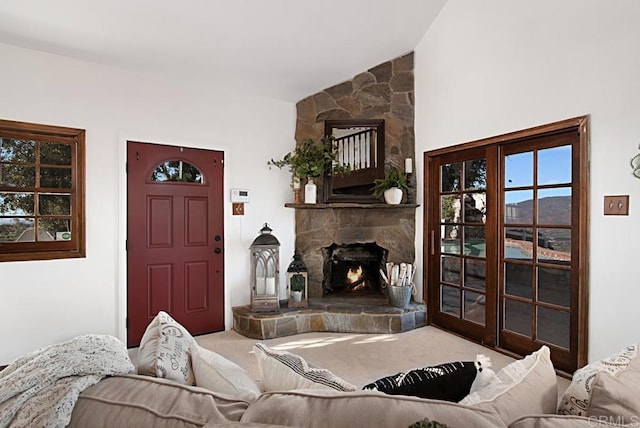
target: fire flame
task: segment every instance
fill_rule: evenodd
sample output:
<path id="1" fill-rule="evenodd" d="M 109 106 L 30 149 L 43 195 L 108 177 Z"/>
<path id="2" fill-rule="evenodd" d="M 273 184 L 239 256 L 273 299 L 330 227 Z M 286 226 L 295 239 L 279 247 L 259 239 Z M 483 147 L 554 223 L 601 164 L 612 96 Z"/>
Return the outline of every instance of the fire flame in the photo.
<path id="1" fill-rule="evenodd" d="M 360 280 L 362 276 L 363 272 L 363 270 L 362 266 L 358 266 L 357 268 L 352 267 L 350 268 L 348 274 L 347 272 L 347 276 L 348 282 L 352 284 Z"/>

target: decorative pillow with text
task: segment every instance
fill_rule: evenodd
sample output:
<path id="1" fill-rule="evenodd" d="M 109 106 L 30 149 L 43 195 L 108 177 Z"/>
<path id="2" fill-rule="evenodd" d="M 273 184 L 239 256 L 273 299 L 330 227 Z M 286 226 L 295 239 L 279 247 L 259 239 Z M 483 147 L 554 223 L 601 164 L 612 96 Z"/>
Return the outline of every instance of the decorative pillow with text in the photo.
<path id="1" fill-rule="evenodd" d="M 194 377 L 191 365 L 191 347 L 195 345 L 195 340 L 187 330 L 164 311 L 160 311 L 148 326 L 141 340 L 138 357 L 138 373 L 173 380 L 181 384 L 194 385 Z"/>

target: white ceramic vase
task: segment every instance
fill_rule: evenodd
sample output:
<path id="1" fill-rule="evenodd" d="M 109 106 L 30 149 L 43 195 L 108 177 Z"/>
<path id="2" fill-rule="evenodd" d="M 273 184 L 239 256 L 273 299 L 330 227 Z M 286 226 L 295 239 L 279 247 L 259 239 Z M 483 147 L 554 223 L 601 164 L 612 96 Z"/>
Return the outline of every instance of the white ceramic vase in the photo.
<path id="1" fill-rule="evenodd" d="M 306 204 L 316 204 L 317 200 L 317 187 L 313 180 L 313 178 L 308 178 L 307 180 L 307 184 L 305 185 L 304 202 Z"/>
<path id="2" fill-rule="evenodd" d="M 384 198 L 386 203 L 389 204 L 400 204 L 402 200 L 403 194 L 403 193 L 402 189 L 396 187 L 392 187 L 384 191 Z"/>

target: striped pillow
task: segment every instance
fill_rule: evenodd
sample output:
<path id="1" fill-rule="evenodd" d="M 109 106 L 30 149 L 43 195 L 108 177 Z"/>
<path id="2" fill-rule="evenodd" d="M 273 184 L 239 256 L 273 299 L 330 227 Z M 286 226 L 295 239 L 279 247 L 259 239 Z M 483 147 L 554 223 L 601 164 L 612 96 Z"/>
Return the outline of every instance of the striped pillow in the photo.
<path id="1" fill-rule="evenodd" d="M 264 391 L 285 391 L 297 389 L 325 389 L 343 391 L 355 391 L 356 387 L 333 374 L 329 370 L 312 367 L 300 356 L 284 351 L 273 350 L 261 343 L 256 343 L 253 348 L 262 376 L 262 386 Z"/>

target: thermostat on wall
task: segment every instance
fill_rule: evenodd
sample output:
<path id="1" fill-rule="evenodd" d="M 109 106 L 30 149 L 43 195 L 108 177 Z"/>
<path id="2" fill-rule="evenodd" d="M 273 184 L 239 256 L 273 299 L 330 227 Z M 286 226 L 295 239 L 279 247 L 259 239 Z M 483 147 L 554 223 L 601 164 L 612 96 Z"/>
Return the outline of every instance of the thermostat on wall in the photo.
<path id="1" fill-rule="evenodd" d="M 231 189 L 231 202 L 234 203 L 249 203 L 250 201 L 249 194 L 249 190 L 245 189 Z"/>

